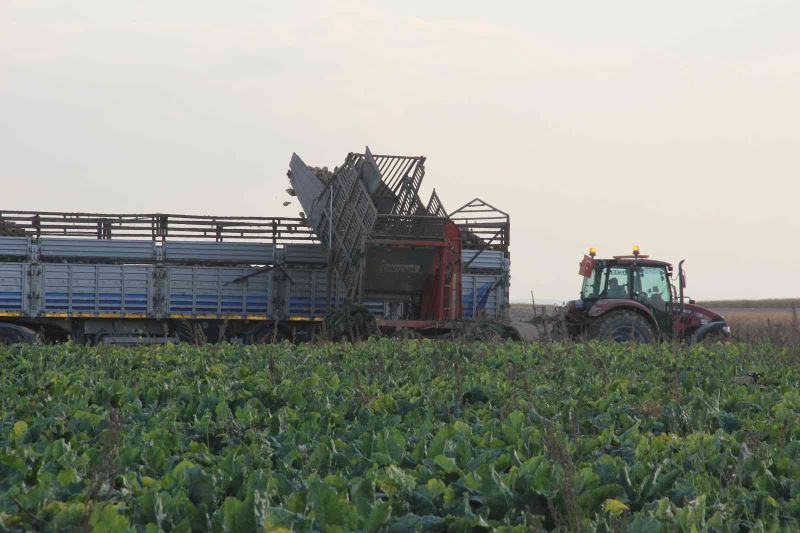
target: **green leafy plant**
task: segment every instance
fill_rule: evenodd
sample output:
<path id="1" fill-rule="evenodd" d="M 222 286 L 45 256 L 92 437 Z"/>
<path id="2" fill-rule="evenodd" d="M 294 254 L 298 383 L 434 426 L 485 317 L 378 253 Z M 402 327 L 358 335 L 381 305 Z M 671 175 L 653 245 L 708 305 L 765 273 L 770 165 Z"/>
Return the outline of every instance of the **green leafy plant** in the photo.
<path id="1" fill-rule="evenodd" d="M 73 345 L 0 347 L 0 531 L 34 530 L 159 531 L 527 531 L 545 529 L 597 531 L 794 530 L 800 526 L 800 353 L 789 348 L 742 344 L 699 345 L 690 348 L 650 345 L 484 343 L 381 339 L 358 343 L 259 346 L 186 344 L 135 348 Z"/>

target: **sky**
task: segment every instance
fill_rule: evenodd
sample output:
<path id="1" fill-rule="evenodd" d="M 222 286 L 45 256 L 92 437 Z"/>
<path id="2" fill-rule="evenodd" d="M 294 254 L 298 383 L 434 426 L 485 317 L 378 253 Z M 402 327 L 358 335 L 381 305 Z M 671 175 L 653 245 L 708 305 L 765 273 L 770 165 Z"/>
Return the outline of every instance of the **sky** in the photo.
<path id="1" fill-rule="evenodd" d="M 359 0 L 271 2 L 142 1 L 138 2 L 5 0 L 0 7 L 0 210 L 147 212 L 256 216 L 298 216 L 299 204 L 283 207 L 290 155 L 296 151 L 308 164 L 334 167 L 352 150 L 427 156 L 423 198 L 435 187 L 448 211 L 479 197 L 511 214 L 512 300 L 567 300 L 579 292 L 578 261 L 591 245 L 603 256 L 629 253 L 633 244 L 659 260 L 686 260 L 689 295 L 697 299 L 800 297 L 800 219 L 798 215 L 800 155 L 800 2 L 789 0 L 550 2 L 421 1 L 369 2 Z"/>

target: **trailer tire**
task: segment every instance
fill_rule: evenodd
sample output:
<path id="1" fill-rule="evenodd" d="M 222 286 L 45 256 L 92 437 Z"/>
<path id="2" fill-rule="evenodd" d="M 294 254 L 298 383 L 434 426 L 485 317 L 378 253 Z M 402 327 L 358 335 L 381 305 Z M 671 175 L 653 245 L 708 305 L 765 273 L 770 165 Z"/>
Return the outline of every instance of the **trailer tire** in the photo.
<path id="1" fill-rule="evenodd" d="M 176 326 L 176 334 L 180 342 L 185 342 L 197 346 L 201 346 L 206 344 L 207 339 L 205 331 L 200 323 L 196 321 L 180 320 Z"/>
<path id="2" fill-rule="evenodd" d="M 423 335 L 419 331 L 409 328 L 399 327 L 392 331 L 390 337 L 393 338 L 403 340 L 422 339 Z"/>
<path id="3" fill-rule="evenodd" d="M 595 319 L 589 328 L 590 338 L 598 340 L 609 340 L 617 342 L 628 342 L 651 343 L 656 341 L 657 337 L 656 332 L 647 319 L 638 313 L 628 310 L 618 310 L 610 312 Z"/>
<path id="4" fill-rule="evenodd" d="M 276 344 L 286 340 L 291 340 L 291 336 L 282 327 L 278 326 L 277 331 L 272 323 L 264 323 L 252 328 L 245 333 L 245 342 L 248 344 L 258 345 L 259 344 Z"/>
<path id="5" fill-rule="evenodd" d="M 19 343 L 28 344 L 33 344 L 37 342 L 37 336 L 35 332 L 25 327 L 12 324 L 0 324 L 0 345 L 6 345 Z"/>
<path id="6" fill-rule="evenodd" d="M 381 333 L 375 317 L 364 305 L 348 303 L 335 311 L 328 314 L 325 319 L 325 329 L 329 339 L 334 341 L 343 340 L 347 340 L 354 342 L 367 339 L 372 336 L 380 336 Z"/>

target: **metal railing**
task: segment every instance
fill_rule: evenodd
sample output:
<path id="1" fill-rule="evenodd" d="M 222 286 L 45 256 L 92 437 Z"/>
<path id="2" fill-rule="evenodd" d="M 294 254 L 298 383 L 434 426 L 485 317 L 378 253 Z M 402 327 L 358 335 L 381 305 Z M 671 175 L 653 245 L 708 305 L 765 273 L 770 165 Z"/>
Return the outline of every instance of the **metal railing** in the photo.
<path id="1" fill-rule="evenodd" d="M 377 205 L 384 205 L 380 198 L 391 203 L 391 209 L 387 211 L 381 210 L 381 214 L 410 215 L 425 214 L 425 208 L 420 199 L 418 193 L 425 174 L 425 156 L 410 156 L 370 154 L 368 148 L 364 154 L 349 153 L 345 164 L 351 164 L 355 167 L 359 167 L 365 159 L 370 159 L 375 165 L 380 174 L 384 186 L 372 195 Z"/>
<path id="2" fill-rule="evenodd" d="M 148 239 L 156 241 L 201 239 L 219 241 L 258 241 L 276 244 L 296 242 L 318 242 L 313 231 L 302 218 L 213 216 L 186 215 L 158 213 L 146 214 L 127 214 L 27 211 L 12 211 L 2 210 L 0 214 L 0 219 L 5 225 L 36 239 L 43 236 L 57 236 L 108 239 Z"/>
<path id="3" fill-rule="evenodd" d="M 500 250 L 507 252 L 510 244 L 510 218 L 508 214 L 477 198 L 449 214 L 450 219 L 458 225 L 465 237 L 462 247 L 469 248 Z"/>

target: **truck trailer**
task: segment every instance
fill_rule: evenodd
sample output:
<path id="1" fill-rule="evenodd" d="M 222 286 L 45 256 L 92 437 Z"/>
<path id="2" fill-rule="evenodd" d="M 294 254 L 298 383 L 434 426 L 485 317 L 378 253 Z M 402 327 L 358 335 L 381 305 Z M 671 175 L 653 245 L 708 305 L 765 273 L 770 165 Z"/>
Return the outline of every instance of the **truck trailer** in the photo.
<path id="1" fill-rule="evenodd" d="M 17 211 L 0 211 L 0 342 L 60 341 L 70 338 L 77 342 L 132 344 L 202 340 L 237 340 L 254 343 L 287 339 L 306 340 L 325 332 L 325 318 L 354 306 L 367 311 L 384 334 L 408 329 L 428 336 L 461 330 L 469 321 L 503 321 L 508 311 L 510 268 L 510 216 L 477 198 L 448 214 L 434 191 L 427 205 L 417 196 L 424 172 L 425 157 L 372 155 L 367 148 L 363 154 L 351 153 L 334 172 L 306 166 L 296 154 L 289 163 L 290 193 L 298 198 L 305 212 L 299 218 Z"/>

